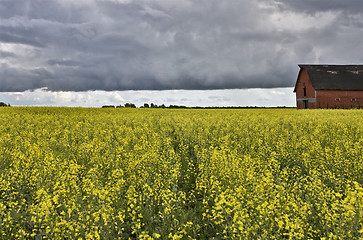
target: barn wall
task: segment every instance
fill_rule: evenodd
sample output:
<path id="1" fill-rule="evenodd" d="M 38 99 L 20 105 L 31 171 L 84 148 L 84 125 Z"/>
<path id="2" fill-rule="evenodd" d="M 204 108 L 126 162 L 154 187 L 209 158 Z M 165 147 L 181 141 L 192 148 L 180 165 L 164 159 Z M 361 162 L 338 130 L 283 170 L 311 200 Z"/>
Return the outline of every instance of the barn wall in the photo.
<path id="1" fill-rule="evenodd" d="M 310 82 L 308 74 L 306 70 L 302 68 L 299 73 L 297 81 L 295 88 L 296 94 L 297 108 L 299 109 L 303 109 L 304 107 L 304 101 L 308 101 L 308 107 L 311 108 L 316 108 L 316 101 L 315 90 L 312 86 L 311 82 Z M 304 86 L 305 84 L 306 91 L 306 95 L 304 95 Z"/>
<path id="2" fill-rule="evenodd" d="M 354 91 L 334 90 L 317 90 L 316 93 L 316 107 L 319 108 L 342 108 L 346 109 L 351 108 L 363 108 L 363 91 Z"/>

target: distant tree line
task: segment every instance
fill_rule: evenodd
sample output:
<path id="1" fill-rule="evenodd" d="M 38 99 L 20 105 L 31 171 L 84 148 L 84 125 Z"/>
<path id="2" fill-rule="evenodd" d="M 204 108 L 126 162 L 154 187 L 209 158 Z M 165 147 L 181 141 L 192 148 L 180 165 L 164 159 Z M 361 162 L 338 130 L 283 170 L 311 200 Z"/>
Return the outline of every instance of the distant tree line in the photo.
<path id="1" fill-rule="evenodd" d="M 295 108 L 293 107 L 280 106 L 274 107 L 269 107 L 249 106 L 227 106 L 217 107 L 219 106 L 203 107 L 197 106 L 193 107 L 189 107 L 181 105 L 171 105 L 167 106 L 163 104 L 159 105 L 152 103 L 149 105 L 148 103 L 144 103 L 143 105 L 138 108 L 160 108 L 179 109 L 249 109 L 268 108 Z M 125 103 L 124 105 L 120 105 L 116 106 L 112 105 L 105 105 L 101 107 L 103 108 L 137 108 L 135 104 L 131 103 Z"/>
<path id="2" fill-rule="evenodd" d="M 122 107 L 131 108 L 136 108 L 136 105 L 132 103 L 126 103 L 123 105 L 117 105 L 119 106 L 111 105 L 105 105 L 101 107 L 103 108 L 124 108 Z"/>
<path id="3" fill-rule="evenodd" d="M 0 102 L 0 107 L 10 107 L 10 104 L 7 104 L 3 102 Z"/>

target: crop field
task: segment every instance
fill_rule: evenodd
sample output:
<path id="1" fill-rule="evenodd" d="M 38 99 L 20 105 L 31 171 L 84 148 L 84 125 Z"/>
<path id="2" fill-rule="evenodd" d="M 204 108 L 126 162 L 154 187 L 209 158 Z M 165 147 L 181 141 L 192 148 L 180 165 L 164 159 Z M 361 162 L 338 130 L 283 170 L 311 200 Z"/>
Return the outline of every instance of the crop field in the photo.
<path id="1" fill-rule="evenodd" d="M 0 108 L 0 239 L 363 239 L 363 110 L 312 110 L 278 109 L 199 110 L 191 109 L 103 109 L 24 107 Z"/>

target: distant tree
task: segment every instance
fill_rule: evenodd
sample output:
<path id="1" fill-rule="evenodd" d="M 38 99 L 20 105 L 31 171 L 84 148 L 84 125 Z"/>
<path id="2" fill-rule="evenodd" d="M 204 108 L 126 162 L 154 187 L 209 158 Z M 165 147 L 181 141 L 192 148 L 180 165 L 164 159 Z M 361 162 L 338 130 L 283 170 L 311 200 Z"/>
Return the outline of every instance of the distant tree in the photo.
<path id="1" fill-rule="evenodd" d="M 115 106 L 113 105 L 106 105 L 102 106 L 102 108 L 115 108 Z"/>
<path id="2" fill-rule="evenodd" d="M 152 104 L 151 102 L 150 107 L 153 108 L 157 107 L 156 104 L 155 106 L 153 102 Z"/>
<path id="3" fill-rule="evenodd" d="M 125 103 L 125 107 L 130 108 L 136 108 L 136 105 L 132 103 Z"/>
<path id="4" fill-rule="evenodd" d="M 0 107 L 10 107 L 10 104 L 7 104 L 3 102 L 0 102 Z"/>
<path id="5" fill-rule="evenodd" d="M 172 105 L 170 105 L 169 108 L 178 108 L 176 109 L 181 108 L 188 108 L 186 106 Z"/>
<path id="6" fill-rule="evenodd" d="M 145 103 L 144 103 L 143 107 L 145 108 L 149 108 L 149 104 Z"/>
<path id="7" fill-rule="evenodd" d="M 167 107 L 163 104 L 158 107 L 162 108 L 166 108 Z"/>

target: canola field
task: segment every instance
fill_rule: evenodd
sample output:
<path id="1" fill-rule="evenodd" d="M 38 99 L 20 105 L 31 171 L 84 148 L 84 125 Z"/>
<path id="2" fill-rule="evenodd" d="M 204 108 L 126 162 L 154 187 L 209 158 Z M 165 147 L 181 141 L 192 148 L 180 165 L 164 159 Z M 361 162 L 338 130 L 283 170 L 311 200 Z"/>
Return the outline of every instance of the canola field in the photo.
<path id="1" fill-rule="evenodd" d="M 306 110 L 284 109 L 208 110 L 178 109 L 90 109 L 78 108 L 13 107 L 0 109 L 0 239 L 363 239 L 363 110 Z"/>

